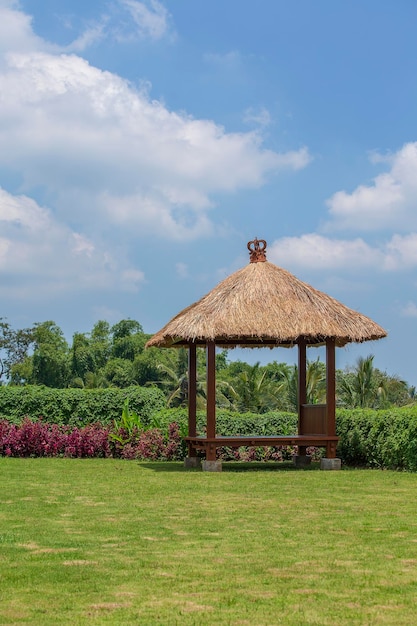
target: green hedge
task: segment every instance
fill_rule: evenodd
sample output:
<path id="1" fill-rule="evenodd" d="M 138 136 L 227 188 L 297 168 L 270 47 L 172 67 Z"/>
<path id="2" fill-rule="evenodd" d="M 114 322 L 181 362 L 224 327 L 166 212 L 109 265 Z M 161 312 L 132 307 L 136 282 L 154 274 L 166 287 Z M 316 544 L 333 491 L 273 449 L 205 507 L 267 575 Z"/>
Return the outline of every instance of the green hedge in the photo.
<path id="1" fill-rule="evenodd" d="M 360 409 L 337 411 L 337 433 L 340 438 L 338 449 L 338 454 L 346 465 L 375 467 L 413 471 L 417 471 L 417 405 L 381 410 Z"/>
<path id="2" fill-rule="evenodd" d="M 373 467 L 413 471 L 417 471 L 417 405 L 383 410 L 359 409 L 352 410 L 338 409 L 336 420 L 337 433 L 340 438 L 337 454 L 345 465 L 361 467 Z M 241 415 L 229 411 L 217 409 L 217 432 L 222 435 L 252 435 L 295 434 L 297 430 L 297 416 L 289 413 L 272 412 L 260 415 L 248 413 Z M 187 411 L 183 409 L 166 409 L 157 413 L 162 426 L 174 421 L 179 422 L 182 435 L 187 431 Z M 205 414 L 202 410 L 197 413 L 197 429 L 200 434 L 204 433 Z"/>
<path id="3" fill-rule="evenodd" d="M 257 435 L 292 434 L 297 433 L 297 416 L 291 413 L 281 412 L 271 412 L 263 414 L 247 413 L 241 414 L 223 409 L 216 409 L 216 429 L 217 433 L 223 436 L 232 435 Z M 188 416 L 187 409 L 183 408 L 178 408 L 174 409 L 165 409 L 158 412 L 155 417 L 163 428 L 170 423 L 177 422 L 180 426 L 181 433 L 186 433 L 188 426 Z M 203 435 L 206 422 L 206 418 L 205 411 L 197 411 L 197 432 Z"/>
<path id="4" fill-rule="evenodd" d="M 0 418 L 18 424 L 27 416 L 34 420 L 42 419 L 48 422 L 81 426 L 98 422 L 105 425 L 120 417 L 125 399 L 129 398 L 130 408 L 138 413 L 145 424 L 149 423 L 154 413 L 165 406 L 165 396 L 158 388 L 147 388 L 136 386 L 123 389 L 116 388 L 94 389 L 58 389 L 36 386 L 25 386 L 21 387 L 3 386 L 0 389 Z"/>
<path id="5" fill-rule="evenodd" d="M 98 422 L 105 425 L 120 417 L 124 401 L 128 396 L 131 409 L 139 413 L 145 425 L 149 425 L 151 421 L 165 430 L 171 422 L 178 422 L 182 436 L 187 434 L 187 409 L 166 409 L 164 394 L 157 388 L 132 387 L 125 389 L 110 388 L 104 389 L 56 389 L 34 386 L 17 387 L 3 386 L 0 390 L 0 418 L 18 424 L 27 416 L 34 420 L 41 418 L 51 423 L 81 426 Z M 417 405 L 383 410 L 359 409 L 352 410 L 338 409 L 336 422 L 337 432 L 340 438 L 337 454 L 345 465 L 417 471 Z M 289 435 L 297 433 L 297 416 L 291 413 L 273 412 L 262 414 L 239 414 L 222 409 L 217 409 L 217 432 L 222 435 Z M 197 429 L 200 434 L 204 434 L 205 420 L 205 411 L 197 411 Z"/>

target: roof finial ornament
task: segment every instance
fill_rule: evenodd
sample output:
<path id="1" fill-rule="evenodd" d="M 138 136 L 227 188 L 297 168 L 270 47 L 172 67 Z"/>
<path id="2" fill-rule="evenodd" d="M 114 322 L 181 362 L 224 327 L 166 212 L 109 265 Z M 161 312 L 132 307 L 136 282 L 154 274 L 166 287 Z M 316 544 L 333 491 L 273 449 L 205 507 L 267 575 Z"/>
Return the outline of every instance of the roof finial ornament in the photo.
<path id="1" fill-rule="evenodd" d="M 256 238 L 252 241 L 248 242 L 247 246 L 250 254 L 250 263 L 265 262 L 266 260 L 266 254 L 265 252 L 267 245 L 266 241 L 262 239 L 260 241 Z"/>

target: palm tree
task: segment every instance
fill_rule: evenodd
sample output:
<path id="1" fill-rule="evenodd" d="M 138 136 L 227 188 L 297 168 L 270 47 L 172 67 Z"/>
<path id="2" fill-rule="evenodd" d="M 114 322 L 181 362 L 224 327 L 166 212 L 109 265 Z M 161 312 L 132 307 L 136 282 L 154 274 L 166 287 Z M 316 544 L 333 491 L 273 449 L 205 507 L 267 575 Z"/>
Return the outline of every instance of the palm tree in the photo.
<path id="1" fill-rule="evenodd" d="M 349 407 L 354 408 L 358 407 L 362 408 L 366 407 L 373 408 L 379 405 L 386 398 L 386 386 L 385 382 L 373 365 L 374 355 L 369 355 L 365 358 L 359 357 L 353 372 L 349 372 L 343 375 L 340 379 L 338 387 L 339 396 L 342 404 Z"/>
<path id="2" fill-rule="evenodd" d="M 188 401 L 188 357 L 187 352 L 184 348 L 180 348 L 177 352 L 172 354 L 173 359 L 166 363 L 159 363 L 156 368 L 163 374 L 162 379 L 158 382 L 166 392 L 167 396 L 167 406 L 185 406 Z"/>
<path id="3" fill-rule="evenodd" d="M 325 366 L 318 357 L 315 361 L 307 361 L 306 372 L 306 404 L 318 404 L 326 401 L 326 371 Z M 294 412 L 298 412 L 298 368 L 295 364 L 285 372 L 285 376 L 280 389 L 282 394 L 286 395 L 287 401 L 287 410 Z"/>
<path id="4" fill-rule="evenodd" d="M 277 408 L 277 391 L 279 391 L 279 384 L 271 377 L 270 373 L 266 367 L 261 367 L 259 361 L 252 366 L 247 364 L 241 364 L 240 370 L 229 382 L 229 387 L 222 389 L 225 396 L 231 397 L 238 411 L 243 412 L 248 412 L 263 413 L 272 409 Z"/>

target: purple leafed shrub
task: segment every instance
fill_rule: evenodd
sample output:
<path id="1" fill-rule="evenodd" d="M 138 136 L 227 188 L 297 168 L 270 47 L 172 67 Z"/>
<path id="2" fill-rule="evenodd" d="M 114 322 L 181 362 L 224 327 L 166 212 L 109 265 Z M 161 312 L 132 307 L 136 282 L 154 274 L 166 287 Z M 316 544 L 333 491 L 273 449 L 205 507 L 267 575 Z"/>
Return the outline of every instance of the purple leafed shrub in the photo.
<path id="1" fill-rule="evenodd" d="M 162 432 L 158 429 L 150 429 L 140 434 L 137 448 L 138 458 L 142 459 L 159 460 L 163 459 L 166 446 Z"/>
<path id="2" fill-rule="evenodd" d="M 136 446 L 130 443 L 126 443 L 123 447 L 120 448 L 118 456 L 123 459 L 128 460 L 133 460 L 138 459 L 138 451 Z"/>
<path id="3" fill-rule="evenodd" d="M 180 434 L 178 423 L 171 423 L 168 428 L 168 432 L 165 436 L 161 429 L 155 428 L 140 431 L 136 429 L 131 434 L 129 438 L 126 437 L 127 433 L 120 429 L 115 433 L 111 433 L 110 440 L 111 438 L 113 456 L 127 459 L 150 460 L 180 460 L 184 458 L 184 451 Z"/>
<path id="4" fill-rule="evenodd" d="M 75 428 L 67 434 L 67 439 L 64 454 L 67 457 L 76 457 L 80 458 L 91 457 L 111 457 L 108 435 L 109 433 L 108 429 L 98 425 L 89 425 L 79 429 Z"/>
<path id="5" fill-rule="evenodd" d="M 182 440 L 178 423 L 174 422 L 169 424 L 168 431 L 168 441 L 166 445 L 165 454 L 167 460 L 183 459 L 185 455 L 185 447 Z"/>
<path id="6" fill-rule="evenodd" d="M 75 458 L 102 457 L 111 457 L 127 459 L 154 460 L 175 460 L 184 458 L 183 448 L 178 425 L 174 423 L 170 424 L 166 435 L 159 429 L 150 429 L 146 431 L 135 430 L 128 439 L 121 429 L 116 433 L 110 433 L 109 428 L 98 424 L 88 425 L 82 428 L 65 426 L 39 421 L 33 421 L 26 417 L 20 425 L 11 424 L 6 420 L 0 421 L 0 455 L 14 457 L 34 457 L 61 456 Z M 116 440 L 109 435 L 118 435 Z"/>
<path id="7" fill-rule="evenodd" d="M 85 457 L 110 457 L 110 448 L 108 438 L 108 429 L 98 425 L 89 425 L 80 429 L 37 421 L 37 423 L 26 417 L 19 426 L 10 423 L 4 420 L 0 422 L 0 454 L 4 456 L 21 457 L 43 457 L 48 456 Z"/>

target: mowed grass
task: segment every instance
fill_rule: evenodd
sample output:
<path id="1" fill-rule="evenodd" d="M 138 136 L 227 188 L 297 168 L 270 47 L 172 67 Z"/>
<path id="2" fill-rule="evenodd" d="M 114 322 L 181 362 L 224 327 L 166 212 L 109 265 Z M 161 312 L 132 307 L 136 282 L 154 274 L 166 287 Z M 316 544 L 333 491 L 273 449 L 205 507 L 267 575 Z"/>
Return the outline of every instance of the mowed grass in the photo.
<path id="1" fill-rule="evenodd" d="M 371 624 L 408 625 L 417 623 L 417 474 L 361 470 L 330 471 L 296 470 L 280 465 L 253 465 L 225 464 L 223 473 L 204 473 L 198 470 L 184 471 L 180 463 L 141 463 L 115 460 L 25 459 L 1 459 L 0 548 L 0 624 L 55 624 L 236 625 L 314 624 L 318 625 Z"/>

